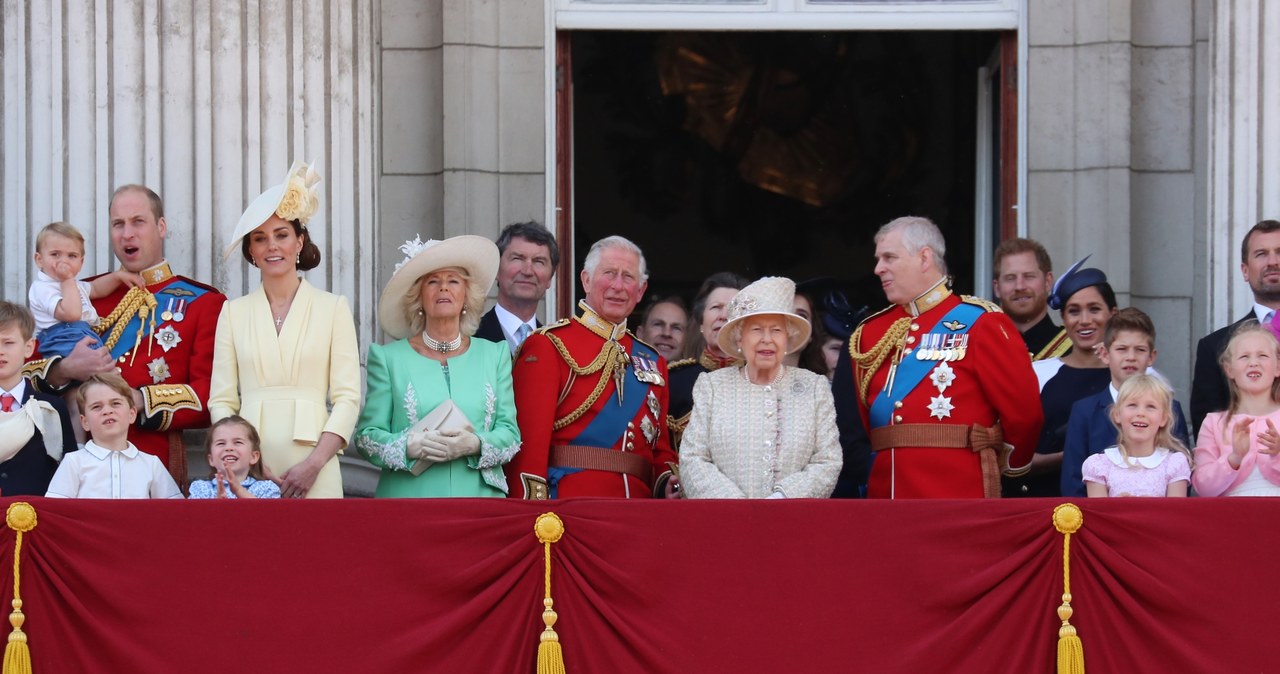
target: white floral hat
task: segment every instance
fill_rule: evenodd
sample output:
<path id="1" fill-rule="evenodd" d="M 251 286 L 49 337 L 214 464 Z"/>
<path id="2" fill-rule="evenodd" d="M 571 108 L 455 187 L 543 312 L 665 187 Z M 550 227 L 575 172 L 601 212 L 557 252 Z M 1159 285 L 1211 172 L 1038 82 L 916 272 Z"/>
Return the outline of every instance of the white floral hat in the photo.
<path id="1" fill-rule="evenodd" d="M 399 247 L 407 257 L 397 264 L 379 299 L 379 320 L 384 331 L 393 338 L 400 339 L 410 335 L 411 329 L 402 301 L 405 294 L 420 277 L 441 269 L 452 267 L 466 269 L 472 283 L 478 284 L 487 294 L 496 277 L 500 256 L 497 246 L 487 238 L 474 235 L 460 235 L 442 241 L 433 239 L 423 242 L 418 236 Z"/>
<path id="2" fill-rule="evenodd" d="M 316 186 L 322 179 L 309 164 L 295 159 L 283 182 L 265 191 L 252 201 L 242 215 L 224 252 L 224 260 L 230 257 L 241 244 L 242 239 L 265 222 L 274 214 L 287 221 L 297 220 L 305 225 L 320 207 Z"/>
<path id="3" fill-rule="evenodd" d="M 794 313 L 795 282 L 785 277 L 763 277 L 740 290 L 731 300 L 728 307 L 728 319 L 717 335 L 717 340 L 722 351 L 727 354 L 738 354 L 737 343 L 743 321 L 751 316 L 772 315 L 783 317 L 789 327 L 789 333 L 798 336 L 788 341 L 787 355 L 798 351 L 806 345 L 811 335 L 811 325 L 802 317 Z"/>

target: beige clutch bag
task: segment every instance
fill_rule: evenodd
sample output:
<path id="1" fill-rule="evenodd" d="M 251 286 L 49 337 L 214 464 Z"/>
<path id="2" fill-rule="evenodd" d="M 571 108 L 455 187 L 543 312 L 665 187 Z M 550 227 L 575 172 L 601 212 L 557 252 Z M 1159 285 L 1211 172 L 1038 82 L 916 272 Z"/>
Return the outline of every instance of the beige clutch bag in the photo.
<path id="1" fill-rule="evenodd" d="M 460 430 L 475 432 L 472 424 L 459 407 L 450 399 L 443 402 L 432 410 L 409 429 L 409 434 L 433 430 L 437 431 Z M 421 475 L 431 466 L 432 462 L 416 459 L 410 467 L 410 472 L 415 476 Z"/>

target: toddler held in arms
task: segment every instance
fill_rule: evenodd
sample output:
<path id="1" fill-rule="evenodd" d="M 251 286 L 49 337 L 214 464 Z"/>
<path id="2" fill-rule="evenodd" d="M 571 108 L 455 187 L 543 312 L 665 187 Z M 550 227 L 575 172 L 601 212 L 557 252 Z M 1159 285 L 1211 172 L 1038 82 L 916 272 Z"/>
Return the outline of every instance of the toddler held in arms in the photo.
<path id="1" fill-rule="evenodd" d="M 193 481 L 190 491 L 190 499 L 237 498 L 241 499 L 266 498 L 281 498 L 280 489 L 275 482 L 265 479 L 261 462 L 260 439 L 256 429 L 248 421 L 237 415 L 232 415 L 218 420 L 209 430 L 206 447 L 208 461 L 214 472 L 212 479 Z"/>
<path id="2" fill-rule="evenodd" d="M 144 498 L 182 498 L 181 491 L 159 459 L 141 451 L 128 441 L 128 429 L 138 414 L 133 399 L 133 389 L 115 372 L 88 377 L 75 392 L 83 426 L 92 438 L 81 450 L 66 454 L 49 484 L 46 497 L 121 499 Z"/>
<path id="3" fill-rule="evenodd" d="M 1196 467 L 1191 480 L 1198 494 L 1206 496 L 1280 496 L 1280 433 L 1276 430 L 1280 421 L 1280 404 L 1277 393 L 1280 388 L 1280 345 L 1269 329 L 1251 321 L 1244 324 L 1233 333 L 1219 361 L 1229 381 L 1229 405 L 1226 411 L 1209 413 L 1202 424 L 1195 452 Z"/>
<path id="4" fill-rule="evenodd" d="M 1172 392 L 1164 382 L 1152 375 L 1140 374 L 1129 378 L 1121 387 L 1110 415 L 1118 430 L 1117 445 L 1085 459 L 1082 471 L 1088 497 L 1123 496 L 1187 496 L 1191 470 L 1188 449 L 1170 433 L 1173 417 Z"/>

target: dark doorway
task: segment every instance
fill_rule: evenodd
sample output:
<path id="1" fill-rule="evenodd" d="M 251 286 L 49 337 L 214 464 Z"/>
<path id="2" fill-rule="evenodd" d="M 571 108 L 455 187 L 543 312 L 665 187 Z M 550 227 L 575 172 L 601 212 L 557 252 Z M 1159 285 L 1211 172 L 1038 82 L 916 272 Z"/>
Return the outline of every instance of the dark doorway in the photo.
<path id="1" fill-rule="evenodd" d="M 924 215 L 939 223 L 947 238 L 949 263 L 959 291 L 973 292 L 977 74 L 1000 42 L 1000 32 L 913 32 L 777 33 L 580 31 L 561 34 L 571 50 L 573 219 L 578 270 L 591 242 L 614 233 L 629 237 L 644 249 L 650 265 L 650 297 L 673 294 L 689 297 L 708 273 L 729 269 L 753 278 L 774 273 L 800 280 L 829 275 L 848 284 L 853 301 L 878 307 L 885 302 L 874 275 L 874 231 L 885 222 L 902 215 Z"/>

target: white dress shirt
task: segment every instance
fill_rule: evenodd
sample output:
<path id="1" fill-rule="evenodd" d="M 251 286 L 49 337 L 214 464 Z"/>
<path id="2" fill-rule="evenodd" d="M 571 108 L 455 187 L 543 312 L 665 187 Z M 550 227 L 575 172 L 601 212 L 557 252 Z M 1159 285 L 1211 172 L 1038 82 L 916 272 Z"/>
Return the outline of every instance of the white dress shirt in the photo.
<path id="1" fill-rule="evenodd" d="M 90 439 L 82 449 L 65 455 L 52 479 L 45 496 L 59 498 L 94 498 L 109 499 L 182 498 L 182 493 L 160 460 L 139 450 L 131 443 L 122 452 L 101 448 Z"/>
<path id="2" fill-rule="evenodd" d="M 0 394 L 9 393 L 14 397 L 14 401 L 11 406 L 10 412 L 16 412 L 22 409 L 22 403 L 25 392 L 26 385 L 26 381 L 24 377 L 20 377 L 13 389 L 7 391 L 0 386 Z"/>
<path id="3" fill-rule="evenodd" d="M 525 322 L 499 304 L 495 304 L 495 313 L 513 355 L 523 341 L 517 337 L 521 325 L 529 325 L 528 335 L 537 328 L 536 316 Z"/>

